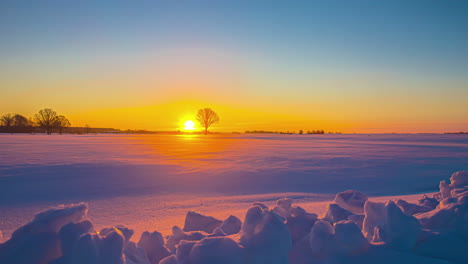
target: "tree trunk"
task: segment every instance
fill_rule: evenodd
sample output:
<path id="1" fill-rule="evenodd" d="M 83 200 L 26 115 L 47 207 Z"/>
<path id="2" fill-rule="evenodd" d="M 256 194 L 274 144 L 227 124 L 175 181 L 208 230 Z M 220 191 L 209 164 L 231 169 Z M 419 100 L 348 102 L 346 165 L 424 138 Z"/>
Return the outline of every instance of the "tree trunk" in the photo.
<path id="1" fill-rule="evenodd" d="M 207 135 L 207 128 L 205 128 L 205 135 Z"/>

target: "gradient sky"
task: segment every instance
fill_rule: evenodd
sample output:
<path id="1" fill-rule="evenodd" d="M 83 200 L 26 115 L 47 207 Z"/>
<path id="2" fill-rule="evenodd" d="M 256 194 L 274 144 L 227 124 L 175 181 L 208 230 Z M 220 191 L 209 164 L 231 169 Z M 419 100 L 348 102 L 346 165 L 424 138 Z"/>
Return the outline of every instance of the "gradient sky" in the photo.
<path id="1" fill-rule="evenodd" d="M 437 1 L 426 0 L 404 1 L 347 0 L 339 1 L 137 1 L 40 1 L 2 0 L 0 6 L 0 113 L 14 112 L 32 116 L 39 108 L 49 107 L 67 116 L 74 126 L 112 127 L 126 129 L 176 130 L 201 107 L 211 107 L 220 114 L 221 123 L 212 130 L 223 131 L 240 131 L 257 129 L 280 130 L 318 129 L 347 132 L 428 132 L 468 131 L 468 1 L 457 0 Z"/>

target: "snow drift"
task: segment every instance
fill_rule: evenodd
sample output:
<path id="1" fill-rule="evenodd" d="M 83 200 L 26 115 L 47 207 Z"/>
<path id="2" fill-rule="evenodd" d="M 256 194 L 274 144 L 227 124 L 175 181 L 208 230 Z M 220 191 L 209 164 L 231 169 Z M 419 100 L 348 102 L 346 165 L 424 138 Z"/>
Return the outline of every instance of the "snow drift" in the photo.
<path id="1" fill-rule="evenodd" d="M 17 229 L 8 241 L 0 245 L 0 263 L 37 264 L 187 264 L 264 264 L 375 263 L 468 263 L 468 176 L 468 172 L 455 172 L 449 180 L 440 182 L 440 191 L 432 197 L 423 194 L 417 205 L 400 200 L 381 203 L 369 201 L 364 194 L 351 190 L 337 194 L 333 203 L 329 205 L 325 214 L 320 217 L 293 204 L 293 200 L 286 198 L 278 200 L 276 206 L 270 208 L 260 203 L 255 203 L 249 208 L 243 221 L 234 216 L 222 220 L 191 211 L 187 213 L 183 230 L 175 225 L 170 236 L 164 237 L 158 231 L 144 232 L 137 242 L 132 241 L 133 230 L 123 226 L 110 227 L 97 231 L 87 216 L 87 205 L 83 203 L 55 208 L 37 214 L 31 222 Z"/>

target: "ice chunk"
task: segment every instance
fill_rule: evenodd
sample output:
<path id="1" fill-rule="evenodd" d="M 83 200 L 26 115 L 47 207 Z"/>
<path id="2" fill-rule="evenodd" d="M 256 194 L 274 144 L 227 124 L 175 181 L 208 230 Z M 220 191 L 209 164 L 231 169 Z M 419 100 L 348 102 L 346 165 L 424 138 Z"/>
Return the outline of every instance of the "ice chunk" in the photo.
<path id="1" fill-rule="evenodd" d="M 116 228 L 101 239 L 99 247 L 100 249 L 99 260 L 100 258 L 101 263 L 112 264 L 124 264 L 123 254 L 123 250 L 125 241 L 124 235 L 120 231 L 120 230 Z"/>
<path id="2" fill-rule="evenodd" d="M 234 264 L 238 264 L 243 263 L 244 258 L 242 249 L 235 241 L 230 238 L 226 237 L 211 237 L 209 238 L 205 238 L 198 242 L 193 246 L 191 250 L 190 255 L 191 264 L 204 264 L 213 263 Z"/>
<path id="3" fill-rule="evenodd" d="M 104 238 L 97 234 L 92 234 L 88 233 L 81 236 L 74 246 L 70 256 L 66 256 L 70 264 L 80 264 L 84 263 L 95 264 L 99 264 L 103 263 L 110 264 L 121 264 L 125 263 L 123 252 L 125 241 L 123 234 L 118 229 L 114 229 L 113 231 L 108 233 Z"/>
<path id="4" fill-rule="evenodd" d="M 197 241 L 202 239 L 207 236 L 206 235 L 206 234 L 199 232 L 186 232 L 182 231 L 179 227 L 175 226 L 172 229 L 172 235 L 168 237 L 166 245 L 167 248 L 171 251 L 175 250 L 177 244 L 182 240 L 193 241 Z"/>
<path id="5" fill-rule="evenodd" d="M 412 216 L 405 214 L 393 201 L 389 201 L 385 206 L 386 212 L 385 217 L 386 215 L 385 223 L 382 228 L 384 232 L 381 235 L 382 240 L 386 242 L 390 247 L 400 250 L 408 250 L 412 248 L 415 244 L 417 240 L 419 233 L 421 229 L 421 226 L 418 220 Z"/>
<path id="6" fill-rule="evenodd" d="M 133 242 L 132 241 L 128 241 L 124 249 L 125 263 L 126 264 L 152 264 L 149 260 L 146 253 L 144 249 L 138 246 Z"/>
<path id="7" fill-rule="evenodd" d="M 450 179 L 451 184 L 449 186 L 453 188 L 458 187 L 468 186 L 468 171 L 459 171 L 454 173 L 453 173 Z"/>
<path id="8" fill-rule="evenodd" d="M 240 229 L 241 229 L 242 223 L 240 219 L 232 215 L 231 215 L 225 220 L 224 220 L 220 227 L 223 232 L 227 235 L 235 234 L 239 233 Z"/>
<path id="9" fill-rule="evenodd" d="M 334 237 L 336 242 L 337 250 L 342 254 L 346 255 L 362 253 L 368 250 L 370 244 L 366 238 L 362 235 L 361 231 L 357 225 L 350 221 L 341 221 L 336 223 L 334 227 L 335 233 Z"/>
<path id="10" fill-rule="evenodd" d="M 288 218 L 286 224 L 291 235 L 291 237 L 293 244 L 297 243 L 298 242 L 304 238 L 305 236 L 309 234 L 312 227 L 317 220 L 317 216 L 316 214 L 308 213 L 300 211 L 300 213 L 298 214 L 294 214 Z"/>
<path id="11" fill-rule="evenodd" d="M 164 240 L 160 232 L 155 231 L 151 233 L 147 232 L 143 232 L 138 243 L 138 246 L 142 248 L 146 253 L 151 264 L 158 264 L 160 260 L 172 254 L 169 251 L 164 244 Z"/>
<path id="12" fill-rule="evenodd" d="M 128 242 L 134 233 L 134 230 L 128 228 L 122 225 L 118 225 L 114 227 L 104 228 L 99 231 L 100 235 L 105 236 L 110 233 L 114 231 L 117 229 L 122 233 L 124 237 L 126 242 Z"/>
<path id="13" fill-rule="evenodd" d="M 89 234 L 89 233 L 80 237 L 80 238 L 74 247 L 72 253 L 70 257 L 70 264 L 80 264 L 84 263 L 91 264 L 98 264 L 99 258 L 99 249 L 100 239 L 97 234 Z"/>
<path id="14" fill-rule="evenodd" d="M 285 218 L 289 217 L 291 215 L 292 207 L 292 199 L 288 198 L 284 198 L 277 200 L 277 204 L 274 208 L 273 211 L 279 215 Z"/>
<path id="15" fill-rule="evenodd" d="M 47 263 L 61 256 L 60 241 L 58 233 L 61 228 L 68 223 L 81 221 L 86 217 L 87 211 L 87 205 L 82 203 L 77 205 L 61 206 L 38 213 L 32 221 L 14 231 L 10 239 L 0 246 L 0 263 Z"/>
<path id="16" fill-rule="evenodd" d="M 438 200 L 434 198 L 430 198 L 426 195 L 422 195 L 422 197 L 418 200 L 418 204 L 422 206 L 426 206 L 432 208 L 434 210 L 439 203 L 439 201 Z"/>
<path id="17" fill-rule="evenodd" d="M 451 194 L 451 188 L 448 183 L 444 180 L 442 181 L 441 181 L 439 185 L 440 195 L 440 199 L 443 199 L 452 197 Z"/>
<path id="18" fill-rule="evenodd" d="M 347 220 L 348 220 L 354 223 L 358 226 L 359 229 L 362 229 L 363 223 L 365 216 L 363 215 L 350 215 Z"/>
<path id="19" fill-rule="evenodd" d="M 368 200 L 367 196 L 357 191 L 353 190 L 347 190 L 336 195 L 334 201 L 337 204 L 341 207 L 355 214 L 363 214 L 364 212 L 364 205 L 367 200 Z"/>
<path id="20" fill-rule="evenodd" d="M 185 224 L 183 230 L 186 231 L 203 231 L 209 233 L 213 232 L 213 230 L 217 227 L 221 226 L 223 222 L 215 218 L 210 216 L 206 216 L 193 211 L 189 211 L 186 216 L 185 220 Z"/>
<path id="21" fill-rule="evenodd" d="M 227 236 L 226 234 L 221 228 L 218 227 L 213 231 L 214 232 L 206 237 L 212 237 Z"/>
<path id="22" fill-rule="evenodd" d="M 191 241 L 182 240 L 178 245 L 176 251 L 176 255 L 177 263 L 180 264 L 191 264 L 190 261 L 190 254 L 191 250 L 196 243 L 197 242 Z"/>
<path id="23" fill-rule="evenodd" d="M 322 220 L 316 221 L 311 230 L 309 240 L 312 254 L 317 257 L 323 258 L 331 254 L 335 250 L 334 229 L 330 222 Z"/>
<path id="24" fill-rule="evenodd" d="M 468 235 L 468 229 L 466 224 L 468 221 L 468 205 L 465 200 L 468 198 L 460 197 L 456 203 L 451 203 L 439 205 L 437 209 L 423 214 L 417 215 L 417 217 L 424 228 L 431 229 L 448 229 L 456 232 L 461 234 Z"/>
<path id="25" fill-rule="evenodd" d="M 292 246 L 291 237 L 282 217 L 269 210 L 260 208 L 259 206 L 254 206 L 249 209 L 246 215 L 241 231 L 240 243 L 246 248 L 246 253 L 247 263 L 259 263 L 257 264 L 268 263 L 272 264 L 281 263 L 288 263 L 288 253 Z"/>
<path id="26" fill-rule="evenodd" d="M 385 223 L 386 215 L 385 204 L 376 202 L 367 201 L 364 206 L 365 217 L 363 221 L 362 231 L 365 237 L 370 241 L 372 241 L 374 234 L 375 228 L 383 226 Z"/>
<path id="27" fill-rule="evenodd" d="M 263 215 L 262 214 L 262 208 L 258 206 L 254 206 L 247 210 L 247 212 L 244 221 L 241 228 L 242 234 L 241 234 L 244 240 L 249 241 L 254 235 L 255 228 L 262 222 Z"/>
<path id="28" fill-rule="evenodd" d="M 433 208 L 427 206 L 423 206 L 406 202 L 406 201 L 399 199 L 396 202 L 397 205 L 402 209 L 405 214 L 412 215 L 419 213 L 422 213 L 427 212 L 433 210 Z"/>
<path id="29" fill-rule="evenodd" d="M 77 223 L 70 223 L 62 227 L 59 232 L 59 235 L 61 243 L 61 250 L 63 255 L 67 256 L 71 255 L 74 246 L 81 236 L 86 233 L 93 232 L 94 230 L 93 224 L 88 220 L 84 220 Z"/>
<path id="30" fill-rule="evenodd" d="M 341 207 L 337 204 L 332 204 L 327 205 L 327 210 L 325 214 L 322 218 L 332 223 L 338 222 L 342 220 L 347 220 L 350 215 L 354 215 L 351 212 Z"/>

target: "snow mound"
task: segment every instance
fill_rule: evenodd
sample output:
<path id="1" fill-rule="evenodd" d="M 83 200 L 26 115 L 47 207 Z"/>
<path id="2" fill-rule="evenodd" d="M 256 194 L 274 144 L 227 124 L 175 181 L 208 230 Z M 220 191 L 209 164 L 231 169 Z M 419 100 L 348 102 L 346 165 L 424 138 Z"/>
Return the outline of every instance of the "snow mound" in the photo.
<path id="1" fill-rule="evenodd" d="M 223 222 L 220 227 L 220 228 L 226 235 L 230 235 L 239 233 L 242 223 L 240 219 L 235 216 L 231 215 L 225 220 Z"/>
<path id="2" fill-rule="evenodd" d="M 451 175 L 450 184 L 440 184 L 440 191 L 432 197 L 424 195 L 416 205 L 400 200 L 381 203 L 369 201 L 364 195 L 352 190 L 339 193 L 322 218 L 293 204 L 293 199 L 281 198 L 272 209 L 258 202 L 248 209 L 243 222 L 233 215 L 223 221 L 191 211 L 187 213 L 184 230 L 174 225 L 171 235 L 165 238 L 157 231 L 143 233 L 137 243 L 131 241 L 133 230 L 121 225 L 104 228 L 96 232 L 92 222 L 87 219 L 87 204 L 81 204 L 58 207 L 37 214 L 32 221 L 16 230 L 8 241 L 0 245 L 0 263 L 37 264 L 214 264 L 222 263 L 233 264 L 308 264 L 321 263 L 325 264 L 386 263 L 427 263 L 431 264 L 454 263 L 468 263 L 468 200 L 465 171 Z"/>
<path id="3" fill-rule="evenodd" d="M 151 264 L 157 264 L 163 259 L 171 255 L 170 251 L 166 248 L 163 237 L 160 232 L 155 231 L 151 233 L 147 232 L 143 232 L 138 243 L 138 246 L 142 248 L 146 252 L 148 259 Z"/>
<path id="4" fill-rule="evenodd" d="M 355 214 L 363 214 L 364 212 L 364 205 L 368 198 L 367 196 L 357 191 L 353 190 L 347 190 L 336 195 L 334 200 L 336 204 L 345 209 Z"/>
<path id="5" fill-rule="evenodd" d="M 221 226 L 223 222 L 222 221 L 210 216 L 206 216 L 199 213 L 193 211 L 189 211 L 186 216 L 183 230 L 186 231 L 203 231 L 209 233 L 213 232 L 215 228 L 219 227 Z"/>

